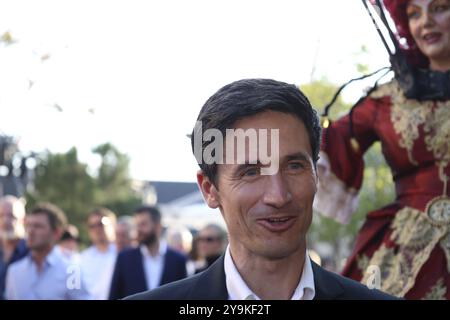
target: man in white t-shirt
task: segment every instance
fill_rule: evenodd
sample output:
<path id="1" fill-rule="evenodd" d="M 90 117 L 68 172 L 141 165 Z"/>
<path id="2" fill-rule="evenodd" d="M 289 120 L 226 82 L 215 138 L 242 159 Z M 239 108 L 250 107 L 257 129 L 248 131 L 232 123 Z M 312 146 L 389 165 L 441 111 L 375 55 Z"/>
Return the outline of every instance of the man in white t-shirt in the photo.
<path id="1" fill-rule="evenodd" d="M 116 217 L 114 213 L 105 208 L 99 208 L 89 213 L 87 221 L 88 231 L 92 246 L 83 251 L 80 258 L 82 276 L 93 299 L 98 300 L 104 300 L 108 299 L 112 276 L 117 255 L 116 245 L 114 243 Z"/>

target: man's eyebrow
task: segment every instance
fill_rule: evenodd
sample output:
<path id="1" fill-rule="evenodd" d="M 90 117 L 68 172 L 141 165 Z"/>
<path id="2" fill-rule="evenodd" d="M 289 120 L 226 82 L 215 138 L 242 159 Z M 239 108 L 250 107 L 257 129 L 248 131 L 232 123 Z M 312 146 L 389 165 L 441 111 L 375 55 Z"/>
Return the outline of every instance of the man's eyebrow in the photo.
<path id="1" fill-rule="evenodd" d="M 250 161 L 246 160 L 245 163 L 240 164 L 236 167 L 234 168 L 233 172 L 236 173 L 240 172 L 243 170 L 244 170 L 249 167 L 255 167 L 263 166 L 263 165 L 258 159 L 255 163 L 253 160 L 251 164 Z"/>
<path id="2" fill-rule="evenodd" d="M 296 153 L 295 153 L 285 156 L 285 161 L 299 160 L 305 162 L 309 163 L 310 161 L 310 156 L 306 153 L 301 151 Z M 258 161 L 257 159 L 256 163 L 250 163 L 250 161 L 246 160 L 245 163 L 240 164 L 236 167 L 234 168 L 233 172 L 236 173 L 240 172 L 245 169 L 249 167 L 259 167 L 264 166 L 259 159 Z"/>
<path id="3" fill-rule="evenodd" d="M 306 162 L 310 162 L 310 156 L 305 153 L 301 151 L 296 153 L 288 155 L 285 157 L 286 161 L 296 160 L 300 160 Z"/>

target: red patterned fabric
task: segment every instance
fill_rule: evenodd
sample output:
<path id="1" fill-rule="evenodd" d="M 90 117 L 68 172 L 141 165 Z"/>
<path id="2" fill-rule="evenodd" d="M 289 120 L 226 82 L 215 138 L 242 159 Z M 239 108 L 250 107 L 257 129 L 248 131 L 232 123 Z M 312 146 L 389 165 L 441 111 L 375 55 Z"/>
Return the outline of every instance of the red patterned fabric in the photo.
<path id="1" fill-rule="evenodd" d="M 427 102 L 420 104 L 416 101 L 404 99 L 395 81 L 382 87 L 353 110 L 353 130 L 360 147 L 358 152 L 351 147 L 350 138 L 349 117 L 346 116 L 332 123 L 323 133 L 322 150 L 328 156 L 332 173 L 349 189 L 359 190 L 362 184 L 364 165 L 363 156 L 367 149 L 376 141 L 381 141 L 384 156 L 392 171 L 395 184 L 396 194 L 395 202 L 385 207 L 369 213 L 356 239 L 353 251 L 343 271 L 343 275 L 361 282 L 364 271 L 359 265 L 362 257 L 372 259 L 375 253 L 383 246 L 393 255 L 404 249 L 398 240 L 393 240 L 393 222 L 399 212 L 407 208 L 419 210 L 424 216 L 427 203 L 432 199 L 443 194 L 443 183 L 440 178 L 437 157 L 450 157 L 450 102 L 439 103 Z M 450 295 L 449 257 L 443 249 L 447 240 L 450 253 L 450 237 L 447 232 L 433 248 L 432 253 L 421 266 L 419 272 L 414 277 L 414 285 L 405 293 L 400 294 L 393 289 L 391 293 L 414 299 L 428 298 L 431 292 L 442 294 L 448 299 Z M 427 241 L 429 234 L 415 241 L 425 247 L 420 241 Z M 450 177 L 450 167 L 448 164 L 443 172 Z M 420 216 L 416 221 L 416 227 L 422 221 Z M 435 231 L 432 226 L 427 226 L 432 234 Z M 450 197 L 450 184 L 446 194 Z M 418 254 L 423 250 L 417 247 Z M 410 150 L 404 146 L 410 144 Z M 396 277 L 385 280 L 389 282 Z M 413 135 L 417 129 L 417 136 Z M 411 240 L 410 245 L 416 243 Z M 441 153 L 436 153 L 438 148 Z M 408 218 L 407 213 L 402 213 Z"/>

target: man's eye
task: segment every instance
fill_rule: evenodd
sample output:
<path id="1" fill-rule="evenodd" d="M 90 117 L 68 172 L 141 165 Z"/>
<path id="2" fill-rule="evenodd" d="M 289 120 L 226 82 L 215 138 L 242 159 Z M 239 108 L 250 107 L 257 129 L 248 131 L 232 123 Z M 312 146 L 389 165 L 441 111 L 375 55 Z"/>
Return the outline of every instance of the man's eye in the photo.
<path id="1" fill-rule="evenodd" d="M 243 173 L 244 176 L 255 176 L 259 174 L 259 168 L 255 167 L 250 168 L 246 169 Z"/>
<path id="2" fill-rule="evenodd" d="M 291 170 L 298 170 L 304 168 L 303 164 L 299 162 L 293 162 L 288 164 L 288 168 Z"/>

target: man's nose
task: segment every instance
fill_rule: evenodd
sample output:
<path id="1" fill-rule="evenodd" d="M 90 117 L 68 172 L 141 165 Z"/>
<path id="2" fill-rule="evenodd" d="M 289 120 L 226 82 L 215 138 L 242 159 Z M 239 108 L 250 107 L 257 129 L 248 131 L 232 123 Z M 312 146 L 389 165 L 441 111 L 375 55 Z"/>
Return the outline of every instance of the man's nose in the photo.
<path id="1" fill-rule="evenodd" d="M 289 189 L 289 186 L 280 172 L 273 175 L 267 176 L 263 201 L 266 204 L 277 208 L 281 208 L 292 200 L 292 196 Z"/>

